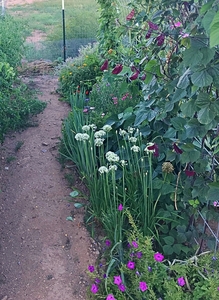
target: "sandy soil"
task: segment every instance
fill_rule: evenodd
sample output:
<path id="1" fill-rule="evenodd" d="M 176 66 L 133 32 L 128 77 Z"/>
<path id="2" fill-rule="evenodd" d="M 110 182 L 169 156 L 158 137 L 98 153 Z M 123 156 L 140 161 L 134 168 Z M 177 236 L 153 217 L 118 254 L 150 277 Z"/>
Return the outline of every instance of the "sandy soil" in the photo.
<path id="1" fill-rule="evenodd" d="M 39 75 L 32 78 L 28 77 L 24 80 L 40 91 L 39 98 L 48 103 L 43 113 L 38 116 L 39 127 L 31 127 L 24 131 L 7 137 L 0 151 L 0 270 L 0 299 L 9 300 L 32 300 L 36 299 L 55 300 L 61 299 L 66 300 L 86 299 L 87 280 L 86 273 L 88 264 L 94 263 L 97 252 L 83 224 L 84 209 L 74 210 L 73 203 L 68 202 L 70 190 L 60 164 L 57 159 L 59 138 L 61 134 L 62 119 L 67 115 L 69 108 L 67 104 L 59 101 L 56 93 L 57 83 L 57 78 L 51 75 Z M 66 217 L 74 215 L 74 222 L 67 221 Z M 23 143 L 20 149 L 16 151 L 19 142 Z M 76 185 L 81 183 L 76 179 Z M 10 162 L 11 158 L 17 158 Z"/>

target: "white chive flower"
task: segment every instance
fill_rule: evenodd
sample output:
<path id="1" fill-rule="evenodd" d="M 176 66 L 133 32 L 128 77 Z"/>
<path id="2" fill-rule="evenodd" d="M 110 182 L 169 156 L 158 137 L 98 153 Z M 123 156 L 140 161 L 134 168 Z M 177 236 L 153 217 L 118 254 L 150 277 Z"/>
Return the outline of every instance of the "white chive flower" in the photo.
<path id="1" fill-rule="evenodd" d="M 137 142 L 137 138 L 135 137 L 130 137 L 128 138 L 131 143 L 136 143 Z"/>
<path id="2" fill-rule="evenodd" d="M 129 127 L 128 128 L 128 131 L 131 135 L 135 130 L 135 128 Z"/>
<path id="3" fill-rule="evenodd" d="M 119 160 L 119 156 L 113 152 L 112 151 L 108 151 L 106 154 L 106 159 L 110 162 L 118 162 Z"/>
<path id="4" fill-rule="evenodd" d="M 103 130 L 100 130 L 94 133 L 94 135 L 95 138 L 100 138 L 105 136 L 106 134 L 107 133 Z"/>
<path id="5" fill-rule="evenodd" d="M 135 145 L 131 147 L 131 150 L 134 152 L 139 152 L 140 151 L 140 147 Z"/>
<path id="6" fill-rule="evenodd" d="M 150 149 L 147 148 L 150 147 L 154 146 L 154 143 L 150 142 L 148 143 L 147 144 L 147 145 L 145 149 L 144 150 L 147 154 L 152 153 L 156 152 L 155 151 L 155 149 L 150 150 Z"/>
<path id="7" fill-rule="evenodd" d="M 83 127 L 82 125 L 82 130 L 86 132 L 90 130 L 90 126 L 88 125 L 84 125 Z"/>
<path id="8" fill-rule="evenodd" d="M 124 136 L 128 133 L 124 130 L 120 129 L 119 132 L 120 137 L 121 136 Z"/>
<path id="9" fill-rule="evenodd" d="M 93 131 L 97 129 L 97 126 L 95 124 L 91 124 L 89 125 L 90 127 Z"/>
<path id="10" fill-rule="evenodd" d="M 104 139 L 99 138 L 95 138 L 97 139 L 94 139 L 94 142 L 95 146 L 99 147 L 103 145 Z"/>
<path id="11" fill-rule="evenodd" d="M 123 160 L 120 161 L 122 167 L 126 166 L 128 164 L 127 161 Z"/>
<path id="12" fill-rule="evenodd" d="M 83 133 L 83 141 L 88 140 L 89 140 L 90 137 L 87 133 Z"/>
<path id="13" fill-rule="evenodd" d="M 82 133 L 78 133 L 75 135 L 75 139 L 78 141 L 83 141 L 83 134 Z"/>
<path id="14" fill-rule="evenodd" d="M 109 171 L 109 169 L 105 166 L 101 166 L 98 170 L 100 174 L 108 173 Z"/>
<path id="15" fill-rule="evenodd" d="M 118 165 L 110 165 L 109 168 L 109 170 L 116 171 L 118 167 L 116 166 Z"/>
<path id="16" fill-rule="evenodd" d="M 112 130 L 112 127 L 109 125 L 104 125 L 102 129 L 106 132 L 108 132 Z"/>

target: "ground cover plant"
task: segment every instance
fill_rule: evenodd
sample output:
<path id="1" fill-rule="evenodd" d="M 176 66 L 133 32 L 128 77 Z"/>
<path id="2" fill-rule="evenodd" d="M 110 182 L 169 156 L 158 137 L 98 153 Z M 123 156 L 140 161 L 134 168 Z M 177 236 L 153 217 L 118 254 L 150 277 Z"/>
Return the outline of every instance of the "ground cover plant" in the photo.
<path id="1" fill-rule="evenodd" d="M 39 113 L 45 108 L 46 104 L 37 100 L 36 97 L 18 77 L 17 67 L 21 64 L 21 59 L 24 52 L 24 45 L 25 33 L 23 25 L 14 20 L 15 19 L 7 15 L 0 18 L 0 27 L 2 28 L 0 34 L 0 55 L 1 59 L 0 66 L 0 142 L 3 142 L 5 134 L 11 130 L 15 130 L 27 126 L 29 118 L 31 115 Z"/>
<path id="2" fill-rule="evenodd" d="M 194 262 L 208 247 L 212 252 L 207 259 L 207 269 L 215 259 L 218 245 L 217 227 L 218 217 L 218 110 L 218 41 L 216 33 L 218 26 L 218 1 L 198 2 L 158 1 L 146 4 L 141 0 L 128 3 L 130 7 L 125 23 L 119 22 L 119 8 L 115 2 L 100 0 L 101 12 L 101 24 L 99 34 L 99 48 L 102 58 L 101 70 L 104 76 L 98 81 L 108 84 L 121 84 L 118 95 L 96 93 L 97 86 L 93 87 L 88 97 L 84 94 L 71 98 L 73 111 L 63 124 L 63 143 L 65 147 L 65 156 L 76 163 L 90 191 L 88 208 L 93 218 L 101 222 L 105 230 L 108 246 L 111 245 L 110 258 L 103 269 L 103 275 L 100 270 L 95 275 L 97 279 L 91 287 L 91 299 L 170 299 L 171 295 L 178 299 L 209 299 L 208 288 L 215 300 L 218 296 L 218 281 L 217 266 L 212 273 L 206 273 L 202 264 L 194 270 L 190 258 Z M 110 107 L 119 105 L 119 98 L 132 86 L 131 95 L 134 100 L 120 111 L 112 111 Z M 144 253 L 145 258 L 140 268 L 136 252 Z M 100 128 L 97 124 L 95 110 L 103 121 Z M 101 107 L 105 105 L 109 116 L 102 115 Z M 179 260 L 174 266 L 173 271 L 167 261 Z M 209 223 L 213 219 L 216 226 L 212 229 Z M 157 262 L 163 262 L 165 257 L 165 263 L 160 266 Z M 159 281 L 164 291 L 159 290 Z M 131 250 L 127 248 L 127 243 L 131 244 Z M 89 267 L 89 271 L 93 274 L 93 267 Z M 148 266 L 155 270 L 151 274 Z M 104 95 L 106 99 L 99 105 Z"/>

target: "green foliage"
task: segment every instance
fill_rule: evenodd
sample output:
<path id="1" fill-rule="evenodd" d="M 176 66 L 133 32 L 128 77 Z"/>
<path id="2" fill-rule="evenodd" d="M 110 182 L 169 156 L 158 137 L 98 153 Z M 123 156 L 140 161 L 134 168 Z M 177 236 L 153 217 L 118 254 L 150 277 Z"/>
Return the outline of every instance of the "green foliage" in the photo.
<path id="1" fill-rule="evenodd" d="M 0 61 L 8 63 L 9 65 L 15 69 L 20 63 L 22 57 L 24 53 L 24 49 L 25 31 L 24 25 L 20 22 L 16 21 L 13 17 L 12 17 L 8 15 L 5 16 L 0 18 L 0 29 L 1 27 L 0 34 Z"/>
<path id="2" fill-rule="evenodd" d="M 93 45 L 89 44 L 85 46 L 80 48 L 78 57 L 72 58 L 67 59 L 66 62 L 61 65 L 57 68 L 57 72 L 59 76 L 60 90 L 64 97 L 69 97 L 71 93 L 79 92 L 83 88 L 89 91 L 90 87 L 96 82 L 96 78 L 100 73 L 100 61 L 99 56 L 97 50 L 97 44 Z"/>

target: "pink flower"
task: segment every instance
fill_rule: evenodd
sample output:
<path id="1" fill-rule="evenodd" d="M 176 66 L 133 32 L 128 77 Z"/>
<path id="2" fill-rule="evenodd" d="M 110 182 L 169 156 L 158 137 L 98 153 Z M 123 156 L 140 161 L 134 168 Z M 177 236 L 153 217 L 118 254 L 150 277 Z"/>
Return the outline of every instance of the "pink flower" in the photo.
<path id="1" fill-rule="evenodd" d="M 139 289 L 143 292 L 147 290 L 148 288 L 147 284 L 145 283 L 147 282 L 139 282 Z"/>
<path id="2" fill-rule="evenodd" d="M 114 284 L 118 285 L 118 287 L 121 283 L 122 285 L 122 280 L 120 275 L 118 276 L 114 276 Z"/>
<path id="3" fill-rule="evenodd" d="M 120 73 L 122 71 L 123 67 L 121 64 L 117 64 L 113 70 L 112 69 L 112 74 L 116 74 L 116 75 Z"/>
<path id="4" fill-rule="evenodd" d="M 127 22 L 128 21 L 133 19 L 135 14 L 135 12 L 133 8 L 132 10 L 126 17 Z"/>
<path id="5" fill-rule="evenodd" d="M 94 272 L 95 269 L 94 266 L 90 265 L 89 264 L 88 269 L 91 273 Z"/>
<path id="6" fill-rule="evenodd" d="M 184 277 L 179 277 L 177 280 L 179 286 L 184 286 L 185 284 L 185 282 Z"/>
<path id="7" fill-rule="evenodd" d="M 125 292 L 126 288 L 123 284 L 120 284 L 118 287 L 120 291 Z"/>
<path id="8" fill-rule="evenodd" d="M 105 242 L 105 245 L 108 247 L 110 247 L 111 243 L 111 241 L 107 239 Z"/>
<path id="9" fill-rule="evenodd" d="M 157 43 L 158 46 L 162 46 L 164 42 L 165 38 L 165 35 L 164 34 L 160 34 L 156 39 Z"/>
<path id="10" fill-rule="evenodd" d="M 92 284 L 91 288 L 91 292 L 94 293 L 94 294 L 98 292 L 98 286 L 96 284 Z"/>
<path id="11" fill-rule="evenodd" d="M 160 253 L 158 252 L 154 254 L 154 259 L 159 262 L 162 262 L 164 260 L 164 256 Z"/>
<path id="12" fill-rule="evenodd" d="M 159 157 L 159 150 L 158 145 L 154 143 L 153 145 L 147 147 L 148 150 L 150 151 L 154 150 L 153 153 L 155 157 Z"/>
<path id="13" fill-rule="evenodd" d="M 151 36 L 152 31 L 153 30 L 149 29 L 145 36 L 146 39 L 149 39 Z"/>
<path id="14" fill-rule="evenodd" d="M 149 28 L 153 30 L 158 30 L 159 29 L 158 25 L 149 21 L 148 22 Z"/>
<path id="15" fill-rule="evenodd" d="M 109 294 L 106 299 L 107 300 L 116 300 L 116 298 L 114 298 L 113 294 Z"/>
<path id="16" fill-rule="evenodd" d="M 136 241 L 132 241 L 132 245 L 134 248 L 138 248 L 138 245 Z"/>
<path id="17" fill-rule="evenodd" d="M 143 255 L 142 252 L 138 252 L 137 251 L 136 256 L 139 260 L 142 256 Z"/>
<path id="18" fill-rule="evenodd" d="M 108 69 L 108 60 L 105 60 L 100 69 L 102 70 L 100 71 L 104 71 Z"/>
<path id="19" fill-rule="evenodd" d="M 120 211 L 124 210 L 123 209 L 123 205 L 121 204 L 119 204 L 118 209 Z"/>
<path id="20" fill-rule="evenodd" d="M 181 27 L 182 25 L 182 23 L 178 21 L 179 22 L 174 23 L 174 26 L 177 27 Z"/>
<path id="21" fill-rule="evenodd" d="M 127 265 L 127 269 L 128 268 L 132 270 L 135 268 L 135 263 L 131 261 L 128 261 Z"/>
<path id="22" fill-rule="evenodd" d="M 190 36 L 189 35 L 188 33 L 183 33 L 182 36 L 182 38 L 186 38 Z"/>

